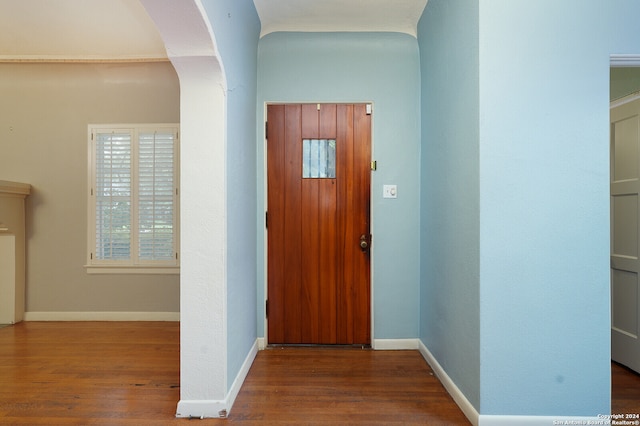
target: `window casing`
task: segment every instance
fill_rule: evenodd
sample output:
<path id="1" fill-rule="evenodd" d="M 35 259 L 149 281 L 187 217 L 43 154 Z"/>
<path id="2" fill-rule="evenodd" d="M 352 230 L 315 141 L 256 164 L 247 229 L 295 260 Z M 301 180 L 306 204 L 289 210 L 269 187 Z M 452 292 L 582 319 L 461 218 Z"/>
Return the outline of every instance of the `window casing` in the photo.
<path id="1" fill-rule="evenodd" d="M 175 124 L 142 124 L 138 125 L 89 125 L 89 191 L 88 252 L 87 269 L 89 273 L 179 273 L 179 126 Z"/>

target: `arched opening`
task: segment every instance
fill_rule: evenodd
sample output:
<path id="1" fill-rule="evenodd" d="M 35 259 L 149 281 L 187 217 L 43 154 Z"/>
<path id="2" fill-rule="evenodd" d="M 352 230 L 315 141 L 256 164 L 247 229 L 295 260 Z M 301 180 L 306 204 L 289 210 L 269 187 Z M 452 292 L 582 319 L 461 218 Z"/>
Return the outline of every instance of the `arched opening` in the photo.
<path id="1" fill-rule="evenodd" d="M 214 35 L 204 15 L 201 3 L 196 0 L 185 2 L 142 0 L 141 2 L 156 25 L 166 46 L 168 56 L 177 72 L 180 83 L 181 162 L 181 310 L 180 371 L 181 391 L 177 417 L 221 417 L 229 409 L 226 397 L 227 386 L 226 301 L 226 148 L 226 81 L 222 64 L 216 49 Z"/>

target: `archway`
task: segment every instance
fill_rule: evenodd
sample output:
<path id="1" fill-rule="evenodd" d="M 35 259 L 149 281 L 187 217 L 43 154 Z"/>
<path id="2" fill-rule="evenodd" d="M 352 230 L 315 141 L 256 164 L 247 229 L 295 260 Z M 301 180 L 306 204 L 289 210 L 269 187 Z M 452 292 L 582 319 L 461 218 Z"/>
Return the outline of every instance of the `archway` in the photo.
<path id="1" fill-rule="evenodd" d="M 214 35 L 200 1 L 176 2 L 169 0 L 140 0 L 156 25 L 164 41 L 168 55 L 178 75 L 180 83 L 181 161 L 181 327 L 180 372 L 181 390 L 177 413 L 177 417 L 223 417 L 230 407 L 227 399 L 226 276 L 225 254 L 226 250 L 226 159 L 225 155 L 226 133 L 226 81 L 223 67 L 216 48 Z"/>

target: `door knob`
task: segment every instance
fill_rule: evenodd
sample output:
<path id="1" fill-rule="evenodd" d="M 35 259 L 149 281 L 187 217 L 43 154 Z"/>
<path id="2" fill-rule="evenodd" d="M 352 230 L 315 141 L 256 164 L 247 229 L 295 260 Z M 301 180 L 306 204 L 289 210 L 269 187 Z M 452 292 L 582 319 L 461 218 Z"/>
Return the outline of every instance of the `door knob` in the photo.
<path id="1" fill-rule="evenodd" d="M 363 252 L 367 250 L 369 246 L 366 235 L 364 233 L 360 238 L 360 247 Z"/>

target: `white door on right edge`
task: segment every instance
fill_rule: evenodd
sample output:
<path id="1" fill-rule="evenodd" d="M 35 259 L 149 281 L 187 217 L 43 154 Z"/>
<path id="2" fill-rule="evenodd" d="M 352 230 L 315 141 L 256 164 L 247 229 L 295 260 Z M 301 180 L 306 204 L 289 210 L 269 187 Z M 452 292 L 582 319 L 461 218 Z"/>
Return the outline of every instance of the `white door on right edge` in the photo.
<path id="1" fill-rule="evenodd" d="M 639 313 L 640 303 L 639 275 L 640 271 L 639 248 L 640 213 L 639 208 L 640 178 L 640 99 L 635 99 L 611 108 L 611 139 L 610 143 L 611 163 L 611 181 L 610 185 L 611 201 L 611 297 L 612 359 L 640 373 L 640 317 Z"/>

